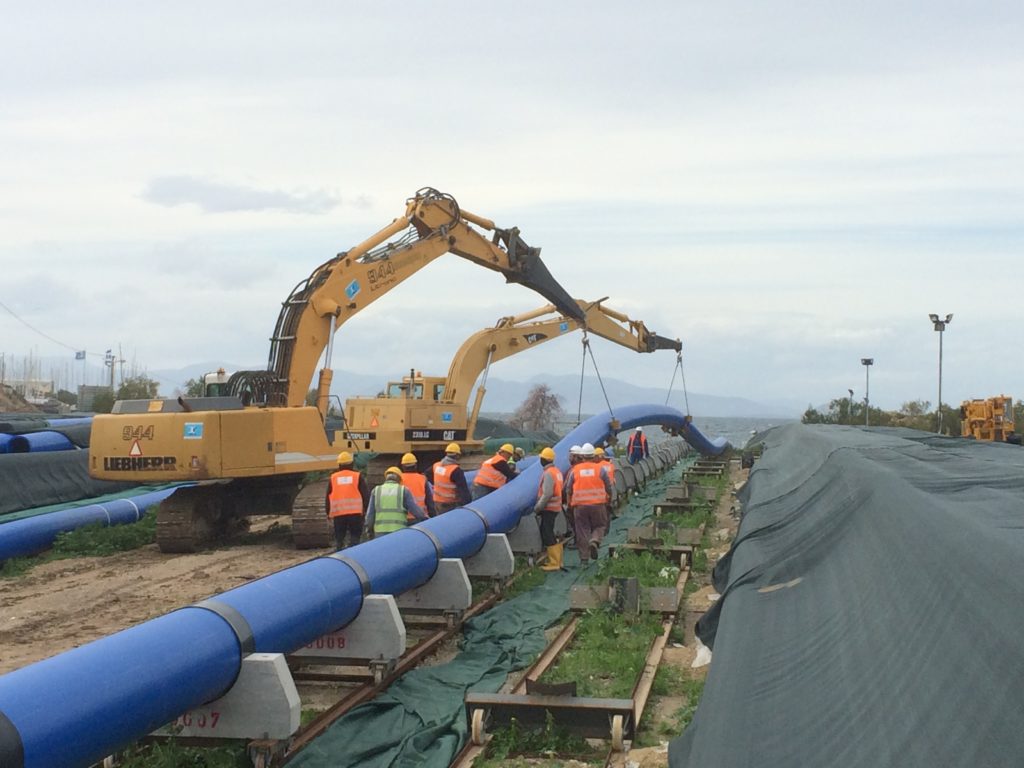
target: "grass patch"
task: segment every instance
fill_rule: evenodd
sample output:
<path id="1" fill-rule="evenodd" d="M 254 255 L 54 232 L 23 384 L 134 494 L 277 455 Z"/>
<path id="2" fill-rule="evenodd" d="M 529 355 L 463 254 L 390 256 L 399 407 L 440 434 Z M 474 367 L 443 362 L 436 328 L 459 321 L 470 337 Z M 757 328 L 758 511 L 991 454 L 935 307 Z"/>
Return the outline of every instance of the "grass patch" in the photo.
<path id="1" fill-rule="evenodd" d="M 590 581 L 591 584 L 606 583 L 611 577 L 636 577 L 642 587 L 670 587 L 675 585 L 679 577 L 679 568 L 668 563 L 665 559 L 648 552 L 634 552 L 626 550 L 619 550 L 619 556 L 615 558 L 606 558 L 598 561 L 599 565 L 597 571 Z"/>
<path id="2" fill-rule="evenodd" d="M 673 713 L 672 720 L 664 722 L 660 725 L 659 730 L 673 736 L 678 735 L 691 723 L 703 692 L 705 681 L 701 679 L 688 679 L 683 681 L 681 688 L 677 695 L 685 695 L 687 702 Z"/>
<path id="3" fill-rule="evenodd" d="M 559 658 L 557 663 L 542 676 L 542 681 L 552 683 L 576 681 L 577 695 L 585 697 L 612 698 L 628 698 L 642 669 L 651 643 L 662 631 L 661 616 L 646 614 L 630 616 L 603 609 L 589 612 L 581 618 L 576 636 L 570 646 Z"/>
<path id="4" fill-rule="evenodd" d="M 208 748 L 184 747 L 172 739 L 165 742 L 145 745 L 137 745 L 122 753 L 117 764 L 123 768 L 251 768 L 252 763 L 247 756 L 245 746 Z"/>
<path id="5" fill-rule="evenodd" d="M 514 718 L 508 727 L 495 731 L 483 755 L 484 760 L 476 764 L 484 766 L 503 766 L 528 765 L 531 763 L 516 758 L 523 755 L 546 755 L 554 758 L 560 756 L 586 760 L 599 757 L 601 753 L 587 744 L 586 740 L 555 724 L 549 711 L 543 729 L 524 729 Z"/>
<path id="6" fill-rule="evenodd" d="M 691 571 L 694 573 L 704 574 L 708 573 L 709 568 L 708 557 L 705 547 L 706 545 L 703 541 L 701 546 L 694 548 L 692 555 Z"/>
<path id="7" fill-rule="evenodd" d="M 510 585 L 504 591 L 502 596 L 506 599 L 510 599 L 529 591 L 544 583 L 547 573 L 538 567 L 534 567 L 520 573 Z"/>

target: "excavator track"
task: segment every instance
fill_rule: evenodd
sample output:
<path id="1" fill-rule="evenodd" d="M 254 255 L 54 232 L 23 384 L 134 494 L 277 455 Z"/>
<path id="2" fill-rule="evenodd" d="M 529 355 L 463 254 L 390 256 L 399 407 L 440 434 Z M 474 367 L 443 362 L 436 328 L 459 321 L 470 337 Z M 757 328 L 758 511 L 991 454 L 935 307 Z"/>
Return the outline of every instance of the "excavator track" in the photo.
<path id="1" fill-rule="evenodd" d="M 217 486 L 205 485 L 180 488 L 161 502 L 157 512 L 156 541 L 161 551 L 167 553 L 191 553 L 213 539 L 219 524 L 219 509 L 222 494 Z"/>
<path id="2" fill-rule="evenodd" d="M 292 508 L 292 533 L 294 543 L 297 549 L 321 549 L 333 546 L 333 528 L 327 515 L 325 501 L 328 487 L 326 479 L 311 482 L 301 489 L 295 498 Z"/>
<path id="3" fill-rule="evenodd" d="M 160 504 L 157 513 L 156 542 L 164 553 L 191 553 L 247 528 L 249 515 L 288 514 L 298 491 L 300 475 L 289 475 L 280 477 L 241 479 L 201 484 L 178 489 Z"/>

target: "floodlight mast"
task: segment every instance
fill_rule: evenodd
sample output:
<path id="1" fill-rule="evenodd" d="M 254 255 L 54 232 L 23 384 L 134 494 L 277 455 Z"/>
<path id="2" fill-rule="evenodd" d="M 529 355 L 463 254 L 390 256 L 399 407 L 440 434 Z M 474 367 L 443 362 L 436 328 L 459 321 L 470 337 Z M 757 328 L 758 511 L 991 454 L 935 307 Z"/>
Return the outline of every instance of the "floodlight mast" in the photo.
<path id="1" fill-rule="evenodd" d="M 943 357 L 943 337 L 946 326 L 952 321 L 953 315 L 952 313 L 947 314 L 944 320 L 940 319 L 938 314 L 932 313 L 929 318 L 933 325 L 933 330 L 939 333 L 939 357 L 938 380 L 937 431 L 941 435 L 942 427 L 942 379 Z"/>
<path id="2" fill-rule="evenodd" d="M 874 362 L 874 358 L 861 358 L 861 364 L 865 366 L 866 387 L 865 392 L 865 427 L 869 426 L 869 412 L 870 408 L 869 403 L 869 371 Z"/>

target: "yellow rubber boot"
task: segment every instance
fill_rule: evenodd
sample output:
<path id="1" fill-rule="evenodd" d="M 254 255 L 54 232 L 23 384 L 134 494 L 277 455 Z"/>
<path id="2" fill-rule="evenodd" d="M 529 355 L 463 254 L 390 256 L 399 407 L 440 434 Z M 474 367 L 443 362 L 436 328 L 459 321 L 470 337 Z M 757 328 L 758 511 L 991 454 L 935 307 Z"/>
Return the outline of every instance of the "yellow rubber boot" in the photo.
<path id="1" fill-rule="evenodd" d="M 560 570 L 562 566 L 563 548 L 562 543 L 557 543 L 546 548 L 547 556 L 547 562 L 541 568 L 541 570 L 548 571 L 555 571 Z"/>

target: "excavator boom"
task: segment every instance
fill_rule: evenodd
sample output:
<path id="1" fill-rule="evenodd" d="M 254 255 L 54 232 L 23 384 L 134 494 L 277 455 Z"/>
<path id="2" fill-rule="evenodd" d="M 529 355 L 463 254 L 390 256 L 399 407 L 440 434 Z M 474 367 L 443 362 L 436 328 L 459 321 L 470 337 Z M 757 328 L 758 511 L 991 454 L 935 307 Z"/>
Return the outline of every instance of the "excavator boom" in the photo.
<path id="1" fill-rule="evenodd" d="M 317 366 L 334 332 L 347 320 L 439 256 L 449 252 L 504 275 L 505 279 L 536 291 L 569 317 L 583 319 L 577 304 L 551 274 L 540 258 L 540 249 L 525 244 L 517 228 L 500 229 L 490 220 L 462 210 L 453 197 L 425 187 L 407 201 L 405 215 L 353 248 L 320 265 L 308 278 L 298 284 L 283 304 L 272 339 L 267 372 L 249 372 L 235 381 L 235 394 L 249 393 L 249 401 L 266 405 L 302 406 Z M 477 228 L 494 233 L 489 240 Z"/>

